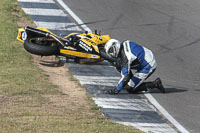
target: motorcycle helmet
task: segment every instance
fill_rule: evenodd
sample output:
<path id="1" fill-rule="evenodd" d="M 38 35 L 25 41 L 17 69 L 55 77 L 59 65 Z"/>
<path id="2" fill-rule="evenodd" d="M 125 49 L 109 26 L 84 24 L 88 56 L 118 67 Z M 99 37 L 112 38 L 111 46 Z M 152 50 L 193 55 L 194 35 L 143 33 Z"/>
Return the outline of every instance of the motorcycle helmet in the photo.
<path id="1" fill-rule="evenodd" d="M 116 56 L 117 58 L 119 53 L 120 47 L 121 45 L 119 41 L 115 39 L 111 39 L 106 43 L 104 49 L 105 47 L 105 52 L 109 55 L 116 58 Z"/>

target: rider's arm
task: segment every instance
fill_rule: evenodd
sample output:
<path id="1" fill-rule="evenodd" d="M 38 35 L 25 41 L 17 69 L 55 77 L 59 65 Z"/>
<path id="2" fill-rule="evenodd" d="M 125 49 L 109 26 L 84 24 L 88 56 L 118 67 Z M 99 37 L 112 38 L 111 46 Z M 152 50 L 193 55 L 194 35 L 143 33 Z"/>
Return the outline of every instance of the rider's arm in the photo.
<path id="1" fill-rule="evenodd" d="M 130 78 L 131 78 L 129 73 L 130 73 L 128 69 L 128 66 L 124 66 L 123 68 L 122 66 L 121 72 L 121 76 L 122 76 L 118 83 L 117 87 L 115 88 L 119 91 L 129 82 Z"/>

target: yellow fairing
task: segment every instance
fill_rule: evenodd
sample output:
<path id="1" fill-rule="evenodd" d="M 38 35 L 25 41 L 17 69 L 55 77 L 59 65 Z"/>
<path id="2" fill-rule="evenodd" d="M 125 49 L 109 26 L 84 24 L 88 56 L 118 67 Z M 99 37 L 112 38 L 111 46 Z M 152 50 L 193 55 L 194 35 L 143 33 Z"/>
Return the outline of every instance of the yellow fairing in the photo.
<path id="1" fill-rule="evenodd" d="M 63 38 L 66 38 L 72 35 L 77 35 L 82 38 L 87 38 L 89 40 L 93 40 L 96 44 L 97 45 L 101 44 L 105 44 L 107 41 L 111 39 L 109 35 L 101 35 L 93 33 L 87 33 L 89 34 L 84 33 L 80 34 L 81 33 L 72 33 L 68 35 Z"/>
<path id="2" fill-rule="evenodd" d="M 91 47 L 92 46 L 95 50 L 96 51 L 99 53 L 99 50 L 97 46 L 96 42 L 88 38 L 81 38 L 83 39 L 79 39 Z"/>
<path id="3" fill-rule="evenodd" d="M 82 58 L 87 58 L 96 59 L 100 59 L 100 56 L 92 54 L 84 53 L 76 51 L 68 50 L 61 49 L 60 52 L 60 53 L 74 56 Z"/>
<path id="4" fill-rule="evenodd" d="M 103 35 L 92 33 L 87 33 L 89 34 L 84 33 L 80 34 L 81 33 L 72 33 L 68 35 L 63 38 L 66 38 L 72 35 L 76 35 L 80 37 L 81 39 L 79 40 L 81 40 L 88 45 L 93 47 L 95 50 L 95 51 L 99 52 L 99 50 L 97 46 L 97 45 L 104 44 L 109 40 L 111 39 L 109 35 Z"/>
<path id="5" fill-rule="evenodd" d="M 109 40 L 111 39 L 109 35 L 101 35 L 92 33 L 88 34 L 82 33 L 84 34 L 80 34 L 80 35 L 88 37 L 86 36 L 90 36 L 88 38 L 92 40 L 97 44 L 95 45 L 104 44 Z"/>
<path id="6" fill-rule="evenodd" d="M 19 27 L 18 32 L 17 40 L 23 43 L 25 42 L 22 40 L 22 33 L 26 31 L 25 30 L 24 28 L 20 28 Z M 48 32 L 53 35 L 56 36 L 58 35 L 56 35 L 47 29 L 45 28 L 36 28 L 43 31 Z"/>
<path id="7" fill-rule="evenodd" d="M 95 35 L 95 36 L 91 38 L 92 40 L 96 42 L 97 45 L 101 44 L 105 44 L 107 41 L 111 39 L 109 35 L 98 35 L 92 34 Z"/>
<path id="8" fill-rule="evenodd" d="M 19 27 L 18 32 L 17 40 L 23 43 L 25 42 L 22 40 L 22 33 L 26 31 L 25 30 L 24 28 L 20 28 Z"/>

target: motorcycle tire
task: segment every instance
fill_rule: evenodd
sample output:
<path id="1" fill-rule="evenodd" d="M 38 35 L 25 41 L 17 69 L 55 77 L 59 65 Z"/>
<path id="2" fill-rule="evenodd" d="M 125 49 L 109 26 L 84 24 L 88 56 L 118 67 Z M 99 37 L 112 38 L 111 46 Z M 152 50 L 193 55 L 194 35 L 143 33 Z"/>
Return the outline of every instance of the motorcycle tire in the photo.
<path id="1" fill-rule="evenodd" d="M 37 55 L 43 56 L 47 56 L 58 55 L 59 53 L 59 47 L 56 45 L 52 46 L 40 45 L 32 43 L 27 40 L 24 42 L 24 49 L 30 53 Z"/>

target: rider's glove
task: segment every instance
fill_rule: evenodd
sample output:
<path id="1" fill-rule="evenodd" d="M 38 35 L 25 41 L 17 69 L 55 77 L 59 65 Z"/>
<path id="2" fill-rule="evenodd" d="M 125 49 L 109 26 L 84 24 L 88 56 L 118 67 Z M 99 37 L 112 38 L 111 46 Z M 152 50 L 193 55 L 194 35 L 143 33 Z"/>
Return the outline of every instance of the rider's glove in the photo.
<path id="1" fill-rule="evenodd" d="M 106 92 L 109 94 L 113 94 L 111 95 L 118 94 L 120 91 L 115 88 L 116 89 L 112 89 Z"/>

